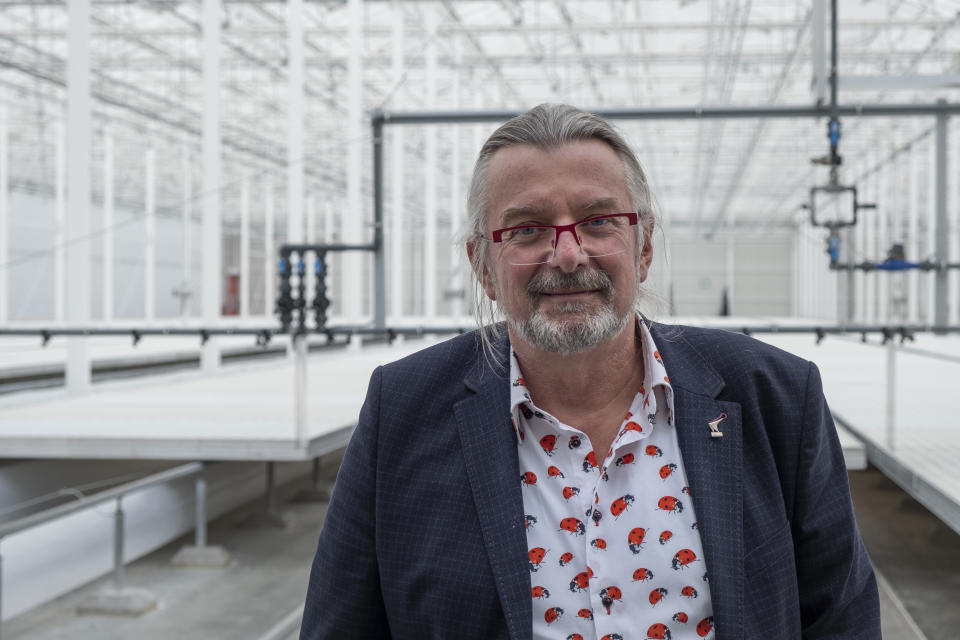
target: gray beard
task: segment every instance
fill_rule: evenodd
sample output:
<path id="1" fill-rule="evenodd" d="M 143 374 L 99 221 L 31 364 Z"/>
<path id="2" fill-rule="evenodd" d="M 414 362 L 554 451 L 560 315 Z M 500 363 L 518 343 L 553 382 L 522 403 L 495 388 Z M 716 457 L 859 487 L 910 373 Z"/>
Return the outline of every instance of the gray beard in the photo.
<path id="1" fill-rule="evenodd" d="M 536 276 L 528 283 L 527 293 L 530 298 L 531 310 L 527 318 L 516 318 L 500 306 L 511 329 L 523 340 L 536 348 L 561 355 L 569 355 L 587 351 L 618 335 L 626 326 L 634 312 L 632 308 L 622 316 L 618 315 L 613 305 L 614 291 L 612 282 L 607 274 L 598 270 L 576 272 L 569 274 L 546 271 Z M 588 305 L 580 302 L 570 302 L 554 307 L 555 312 L 570 316 L 557 319 L 549 317 L 538 307 L 536 296 L 541 293 L 581 289 L 600 289 L 603 299 L 601 308 L 583 317 L 588 311 Z"/>

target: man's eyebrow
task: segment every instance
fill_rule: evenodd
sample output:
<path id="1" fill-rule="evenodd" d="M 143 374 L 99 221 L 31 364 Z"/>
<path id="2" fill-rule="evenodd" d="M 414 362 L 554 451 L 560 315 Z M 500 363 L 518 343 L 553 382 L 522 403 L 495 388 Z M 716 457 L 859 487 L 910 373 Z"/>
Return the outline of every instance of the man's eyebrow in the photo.
<path id="1" fill-rule="evenodd" d="M 508 227 L 513 225 L 515 221 L 526 216 L 534 216 L 542 214 L 544 208 L 534 205 L 523 205 L 515 207 L 511 207 L 505 210 L 501 216 L 500 225 L 503 227 Z"/>
<path id="2" fill-rule="evenodd" d="M 591 201 L 581 208 L 582 210 L 588 212 L 601 210 L 606 211 L 611 210 L 617 207 L 617 199 L 613 197 L 607 197 Z"/>

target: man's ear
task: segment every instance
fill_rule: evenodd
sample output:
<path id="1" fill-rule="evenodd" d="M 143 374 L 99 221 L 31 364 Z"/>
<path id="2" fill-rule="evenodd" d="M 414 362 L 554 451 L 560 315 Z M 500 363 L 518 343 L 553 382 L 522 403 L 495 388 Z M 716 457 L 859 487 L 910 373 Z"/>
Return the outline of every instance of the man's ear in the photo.
<path id="1" fill-rule="evenodd" d="M 653 222 L 648 225 L 644 225 L 643 238 L 643 248 L 640 253 L 638 271 L 639 275 L 639 279 L 641 283 L 647 279 L 649 270 L 653 257 Z"/>
<path id="2" fill-rule="evenodd" d="M 481 242 L 484 240 L 471 240 L 466 242 L 466 249 L 469 261 L 476 277 L 480 283 L 490 300 L 496 300 L 495 288 L 493 284 L 493 279 L 485 262 L 479 265 L 474 259 L 476 242 Z"/>

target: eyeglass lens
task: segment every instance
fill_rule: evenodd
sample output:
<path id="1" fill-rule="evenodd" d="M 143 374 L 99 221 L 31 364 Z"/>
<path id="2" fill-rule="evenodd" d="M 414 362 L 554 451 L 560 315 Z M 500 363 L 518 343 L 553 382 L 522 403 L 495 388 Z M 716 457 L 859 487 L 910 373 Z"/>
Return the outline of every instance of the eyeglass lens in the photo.
<path id="1" fill-rule="evenodd" d="M 560 236 L 569 230 L 546 226 L 528 226 L 504 232 L 501 239 L 504 258 L 512 265 L 529 265 L 549 262 L 553 256 L 556 247 L 562 240 Z M 582 252 L 588 257 L 601 257 L 621 253 L 627 251 L 629 236 L 631 232 L 629 221 L 626 217 L 609 216 L 592 218 L 585 220 L 574 227 L 575 237 L 569 239 L 577 242 Z"/>

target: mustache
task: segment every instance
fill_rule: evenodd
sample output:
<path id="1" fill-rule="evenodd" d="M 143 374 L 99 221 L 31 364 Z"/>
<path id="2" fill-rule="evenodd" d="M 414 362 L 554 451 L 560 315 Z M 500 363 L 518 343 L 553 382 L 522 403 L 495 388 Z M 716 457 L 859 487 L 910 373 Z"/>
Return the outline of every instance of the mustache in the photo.
<path id="1" fill-rule="evenodd" d="M 605 292 L 611 291 L 613 287 L 612 279 L 604 272 L 599 270 L 578 270 L 571 273 L 567 273 L 555 271 L 543 271 L 535 275 L 528 283 L 526 289 L 529 294 L 551 294 L 569 291 L 598 290 Z"/>

